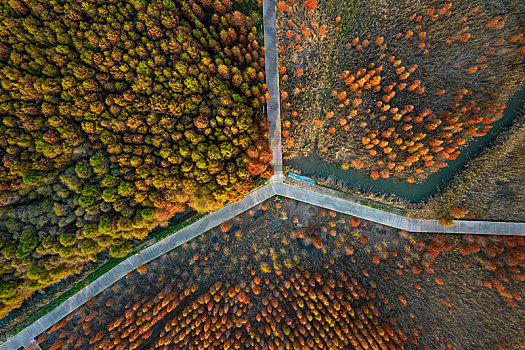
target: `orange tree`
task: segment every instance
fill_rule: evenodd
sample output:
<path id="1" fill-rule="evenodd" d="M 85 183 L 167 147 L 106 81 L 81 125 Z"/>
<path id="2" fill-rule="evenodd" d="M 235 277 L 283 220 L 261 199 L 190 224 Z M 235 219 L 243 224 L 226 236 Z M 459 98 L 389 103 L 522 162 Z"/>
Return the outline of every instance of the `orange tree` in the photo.
<path id="1" fill-rule="evenodd" d="M 281 1 L 279 18 L 284 29 L 280 32 L 281 66 L 280 70 L 283 83 L 283 116 L 284 156 L 289 158 L 297 156 L 300 150 L 315 152 L 325 161 L 364 170 L 374 179 L 392 176 L 410 182 L 420 181 L 458 157 L 463 145 L 473 138 L 483 136 L 502 115 L 506 100 L 513 91 L 523 84 L 525 43 L 522 23 L 518 20 L 523 9 L 510 4 L 498 9 L 486 1 L 449 3 L 432 0 L 413 2 L 398 1 L 386 11 L 378 1 L 363 3 L 351 21 L 345 21 L 344 12 L 331 12 L 331 1 L 315 2 Z M 329 95 L 323 103 L 312 103 L 321 89 Z M 316 61 L 328 56 L 324 65 L 309 65 L 308 57 L 315 55 Z"/>

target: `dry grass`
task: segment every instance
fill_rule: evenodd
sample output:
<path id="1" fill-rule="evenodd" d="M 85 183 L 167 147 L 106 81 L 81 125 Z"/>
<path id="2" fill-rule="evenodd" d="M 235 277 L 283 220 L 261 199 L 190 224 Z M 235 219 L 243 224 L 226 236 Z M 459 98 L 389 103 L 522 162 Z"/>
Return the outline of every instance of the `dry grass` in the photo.
<path id="1" fill-rule="evenodd" d="M 320 1 L 316 9 L 308 11 L 301 2 L 279 7 L 282 11 L 278 16 L 283 111 L 284 151 L 285 159 L 316 152 L 325 161 L 364 170 L 374 178 L 391 176 L 416 183 L 447 165 L 448 160 L 454 160 L 471 138 L 484 135 L 501 116 L 508 96 L 522 85 L 525 77 L 523 24 L 519 19 L 524 7 L 516 2 L 495 4 L 484 1 L 461 2 L 450 5 L 442 1 L 372 1 L 358 6 L 354 1 L 348 12 L 329 1 Z M 318 34 L 322 24 L 326 27 L 324 34 Z M 334 7 L 341 15 L 331 15 Z M 310 37 L 302 34 L 310 27 Z"/>
<path id="2" fill-rule="evenodd" d="M 525 222 L 525 214 L 523 210 L 525 203 L 525 115 L 521 113 L 509 130 L 499 135 L 492 146 L 468 163 L 465 169 L 459 173 L 449 185 L 426 202 L 408 212 L 409 216 L 421 218 L 453 218 L 463 211 L 465 217 L 469 217 L 481 220 Z"/>

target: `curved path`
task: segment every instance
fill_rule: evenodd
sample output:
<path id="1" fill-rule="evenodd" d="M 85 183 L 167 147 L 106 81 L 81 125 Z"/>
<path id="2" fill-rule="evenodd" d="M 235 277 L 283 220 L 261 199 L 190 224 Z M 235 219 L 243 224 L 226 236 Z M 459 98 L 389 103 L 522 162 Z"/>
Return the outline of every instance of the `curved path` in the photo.
<path id="1" fill-rule="evenodd" d="M 278 69 L 276 35 L 275 0 L 263 0 L 264 7 L 265 48 L 267 84 L 272 97 L 267 105 L 268 117 L 271 123 L 270 130 L 270 146 L 273 152 L 272 164 L 275 169 L 275 174 L 267 185 L 251 193 L 242 201 L 228 205 L 127 259 L 90 284 L 44 316 L 1 345 L 0 350 L 15 350 L 22 346 L 33 346 L 34 338 L 99 293 L 139 266 L 158 257 L 214 227 L 275 195 L 283 196 L 386 225 L 413 232 L 459 233 L 484 234 L 525 235 L 525 223 L 462 221 L 456 221 L 452 227 L 443 227 L 435 220 L 421 220 L 411 219 L 303 188 L 283 183 L 279 95 Z"/>

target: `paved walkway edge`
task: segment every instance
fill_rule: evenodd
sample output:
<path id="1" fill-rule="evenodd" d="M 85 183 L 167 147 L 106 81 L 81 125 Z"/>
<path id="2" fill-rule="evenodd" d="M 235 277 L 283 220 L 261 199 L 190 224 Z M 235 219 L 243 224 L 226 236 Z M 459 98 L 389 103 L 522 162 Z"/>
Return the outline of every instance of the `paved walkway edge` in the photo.
<path id="1" fill-rule="evenodd" d="M 452 227 L 442 227 L 437 220 L 421 220 L 411 219 L 361 205 L 348 201 L 283 183 L 272 183 L 246 196 L 244 200 L 229 205 L 213 213 L 127 259 L 71 297 L 59 306 L 20 332 L 0 346 L 0 350 L 13 350 L 30 343 L 33 339 L 93 297 L 116 282 L 137 267 L 154 259 L 252 207 L 275 195 L 286 197 L 358 217 L 385 225 L 414 232 L 464 233 L 479 234 L 525 235 L 525 223 L 466 221 L 457 221 Z"/>
<path id="2" fill-rule="evenodd" d="M 525 223 L 501 222 L 471 221 L 465 221 L 461 220 L 455 221 L 454 225 L 449 227 L 445 227 L 439 224 L 438 220 L 425 220 L 411 219 L 391 213 L 372 208 L 342 199 L 326 195 L 302 188 L 283 183 L 274 184 L 277 195 L 283 196 L 358 217 L 385 225 L 413 232 L 457 233 L 466 234 L 487 234 L 510 235 L 525 235 Z"/>
<path id="3" fill-rule="evenodd" d="M 28 345 L 40 334 L 98 294 L 141 265 L 153 260 L 171 250 L 239 214 L 275 195 L 275 188 L 273 184 L 269 184 L 247 195 L 242 201 L 228 205 L 166 238 L 155 244 L 128 258 L 68 299 L 60 305 L 8 340 L 0 346 L 0 350 L 15 350 L 22 346 Z"/>
<path id="4" fill-rule="evenodd" d="M 269 139 L 270 147 L 273 153 L 273 157 L 271 163 L 275 170 L 275 174 L 270 180 L 271 183 L 283 182 L 281 142 L 280 102 L 278 63 L 277 44 L 276 23 L 275 0 L 263 0 L 264 28 L 265 56 L 266 82 L 268 86 L 268 93 L 272 96 L 267 104 L 267 115 L 270 122 Z"/>

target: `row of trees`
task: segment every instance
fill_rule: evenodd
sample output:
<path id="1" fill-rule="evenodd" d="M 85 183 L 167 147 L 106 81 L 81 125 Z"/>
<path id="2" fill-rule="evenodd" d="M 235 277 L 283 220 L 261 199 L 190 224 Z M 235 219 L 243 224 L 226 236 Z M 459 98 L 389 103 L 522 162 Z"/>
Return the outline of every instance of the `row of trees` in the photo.
<path id="1" fill-rule="evenodd" d="M 18 306 L 34 293 L 80 270 L 87 261 L 95 261 L 100 252 L 108 250 L 113 257 L 126 256 L 133 240 L 143 238 L 152 230 L 189 206 L 199 212 L 214 210 L 228 201 L 239 201 L 251 190 L 254 176 L 272 177 L 273 169 L 269 164 L 272 156 L 268 143 L 268 122 L 261 113 L 265 93 L 264 52 L 258 41 L 262 38 L 254 26 L 259 15 L 234 11 L 231 1 L 143 1 L 33 1 L 13 0 L 0 9 L 0 221 L 1 276 L 0 317 Z"/>
<path id="2" fill-rule="evenodd" d="M 476 347 L 506 339 L 510 347 L 517 347 L 523 335 L 507 328 L 505 322 L 498 322 L 493 332 L 482 338 L 472 333 L 472 318 L 484 324 L 492 319 L 495 310 L 506 320 L 518 322 L 522 319 L 521 283 L 525 255 L 523 237 L 486 235 L 445 236 L 433 233 L 411 233 L 365 221 L 358 222 L 354 217 L 287 199 L 277 200 L 272 198 L 133 271 L 41 334 L 36 340 L 46 349 L 220 349 L 224 348 L 277 349 L 399 349 L 415 345 L 424 350 L 446 347 L 461 348 L 466 339 Z M 489 282 L 508 301 L 518 303 L 516 308 L 501 307 L 497 293 L 486 287 Z M 322 237 L 324 244 L 320 249 L 312 249 L 304 240 L 310 236 Z M 495 278 L 485 281 L 487 277 L 478 264 L 493 272 Z M 427 317 L 432 314 L 435 324 Z"/>
<path id="3" fill-rule="evenodd" d="M 301 349 L 324 348 L 345 349 L 349 347 L 400 348 L 407 341 L 408 328 L 387 320 L 380 307 L 388 302 L 383 295 L 368 287 L 359 276 L 327 264 L 335 253 L 344 250 L 333 241 L 326 245 L 329 254 L 314 250 L 319 259 L 308 256 L 301 258 L 309 267 L 303 266 L 299 260 L 287 262 L 297 247 L 303 251 L 311 251 L 307 246 L 294 241 L 262 259 L 275 265 L 282 265 L 280 269 L 259 270 L 257 259 L 250 255 L 242 257 L 245 253 L 252 254 L 255 248 L 277 247 L 297 227 L 291 218 L 282 219 L 282 212 L 304 211 L 305 207 L 300 205 L 294 209 L 294 200 L 281 201 L 270 200 L 205 233 L 196 239 L 139 268 L 54 325 L 36 340 L 43 348 L 60 349 L 136 349 L 147 348 L 166 349 L 174 346 L 181 349 L 230 348 L 297 348 Z M 309 228 L 336 221 L 343 231 L 351 231 L 355 225 L 352 217 L 312 207 L 308 211 L 311 215 Z M 261 230 L 268 230 L 267 221 L 283 220 L 285 224 L 261 236 Z M 233 243 L 239 247 L 230 254 L 223 254 L 222 249 L 231 247 Z M 344 264 L 351 266 L 349 256 Z M 217 265 L 217 259 L 227 263 Z"/>

